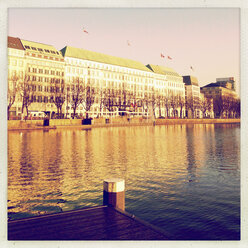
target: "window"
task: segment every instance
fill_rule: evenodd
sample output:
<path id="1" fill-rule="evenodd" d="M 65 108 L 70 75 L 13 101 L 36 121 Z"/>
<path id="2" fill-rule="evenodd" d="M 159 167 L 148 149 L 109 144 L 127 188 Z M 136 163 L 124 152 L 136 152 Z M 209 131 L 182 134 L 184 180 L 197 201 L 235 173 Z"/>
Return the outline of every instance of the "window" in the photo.
<path id="1" fill-rule="evenodd" d="M 12 77 L 15 77 L 16 75 L 16 70 L 13 70 L 12 73 Z"/>
<path id="2" fill-rule="evenodd" d="M 38 51 L 44 52 L 43 51 L 43 49 L 39 48 L 38 47 Z"/>
<path id="3" fill-rule="evenodd" d="M 25 46 L 26 49 L 30 49 L 30 46 Z"/>
<path id="4" fill-rule="evenodd" d="M 45 52 L 50 53 L 50 51 L 46 49 L 45 48 Z"/>
<path id="5" fill-rule="evenodd" d="M 34 50 L 38 50 L 34 47 L 31 47 L 33 51 Z"/>
<path id="6" fill-rule="evenodd" d="M 12 63 L 13 66 L 16 66 L 17 65 L 17 61 L 15 60 L 13 60 Z"/>

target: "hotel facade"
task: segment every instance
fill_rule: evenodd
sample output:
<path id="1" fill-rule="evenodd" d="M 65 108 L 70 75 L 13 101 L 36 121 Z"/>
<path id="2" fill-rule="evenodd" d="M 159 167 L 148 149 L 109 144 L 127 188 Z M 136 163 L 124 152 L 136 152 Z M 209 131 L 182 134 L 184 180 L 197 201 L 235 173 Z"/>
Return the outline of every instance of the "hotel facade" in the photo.
<path id="1" fill-rule="evenodd" d="M 63 116 L 69 118 L 74 115 L 75 108 L 77 116 L 85 116 L 86 112 L 89 117 L 116 115 L 123 115 L 126 113 L 131 113 L 142 116 L 153 115 L 155 119 L 160 116 L 166 117 L 171 116 L 184 117 L 185 113 L 185 109 L 181 110 L 179 106 L 173 107 L 166 106 L 165 101 L 171 96 L 175 96 L 185 98 L 185 92 L 183 78 L 172 69 L 161 66 L 149 65 L 144 65 L 137 61 L 112 56 L 67 46 L 58 52 L 53 46 L 30 41 L 22 40 L 18 38 L 8 37 L 9 71 L 9 75 L 12 75 L 14 70 L 20 86 L 28 82 L 32 93 L 29 92 L 29 98 L 28 113 L 44 112 L 51 117 L 56 115 L 58 111 L 58 107 L 55 99 L 57 90 L 61 93 L 62 103 L 61 112 Z M 23 105 L 23 89 L 19 87 L 16 92 L 16 97 L 15 101 L 10 108 L 9 116 L 18 117 L 27 113 L 27 109 Z M 81 97 L 75 106 L 75 91 L 80 91 Z M 10 41 L 19 45 L 19 47 L 12 47 Z M 14 84 L 9 76 L 9 88 Z M 78 83 L 82 85 L 81 92 L 77 87 Z M 19 52 L 20 57 L 12 57 Z M 13 67 L 15 64 L 17 68 Z"/>
<path id="2" fill-rule="evenodd" d="M 140 62 L 128 59 L 120 58 L 86 50 L 67 46 L 59 51 L 53 47 L 53 46 L 12 37 L 8 37 L 8 60 L 9 58 L 8 97 L 15 94 L 14 101 L 8 98 L 8 116 L 13 119 L 16 118 L 22 118 L 28 114 L 29 116 L 36 117 L 43 112 L 51 118 L 58 117 L 62 118 L 81 117 L 104 117 L 124 115 L 132 115 L 155 118 L 164 117 L 184 118 L 188 112 L 186 109 L 189 87 L 194 87 L 194 91 L 200 94 L 200 88 L 198 84 L 188 85 L 184 82 L 184 78 L 172 69 L 162 66 L 149 64 L 145 65 Z"/>

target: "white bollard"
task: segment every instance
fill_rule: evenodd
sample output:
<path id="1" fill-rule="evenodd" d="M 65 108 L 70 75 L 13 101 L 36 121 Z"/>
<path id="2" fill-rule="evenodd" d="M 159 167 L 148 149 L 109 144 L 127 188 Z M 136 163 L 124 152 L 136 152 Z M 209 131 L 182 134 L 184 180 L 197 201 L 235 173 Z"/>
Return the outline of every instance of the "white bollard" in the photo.
<path id="1" fill-rule="evenodd" d="M 114 207 L 120 209 L 124 211 L 125 209 L 125 183 L 124 179 L 112 178 L 114 179 L 105 179 L 103 183 L 103 204 L 106 205 Z"/>

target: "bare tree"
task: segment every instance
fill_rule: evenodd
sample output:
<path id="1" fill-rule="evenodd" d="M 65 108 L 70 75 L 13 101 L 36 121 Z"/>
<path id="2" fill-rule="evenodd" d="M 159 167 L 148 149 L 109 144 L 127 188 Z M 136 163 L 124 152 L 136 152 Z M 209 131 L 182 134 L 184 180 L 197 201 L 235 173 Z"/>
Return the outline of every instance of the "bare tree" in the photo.
<path id="1" fill-rule="evenodd" d="M 98 100 L 99 107 L 100 113 L 101 113 L 104 106 L 104 89 L 102 86 L 100 89 L 99 87 L 97 91 L 96 92 L 96 97 Z M 98 115 L 99 117 L 99 112 Z"/>
<path id="2" fill-rule="evenodd" d="M 128 107 L 129 109 L 130 107 L 132 102 L 134 104 L 136 101 L 136 95 L 128 89 L 126 83 L 123 82 L 121 86 L 121 89 L 117 90 L 116 92 L 118 100 L 118 105 L 119 111 L 126 111 Z"/>
<path id="3" fill-rule="evenodd" d="M 183 118 L 183 110 L 185 106 L 185 97 L 180 94 L 178 97 L 178 106 L 180 109 L 180 118 Z"/>
<path id="4" fill-rule="evenodd" d="M 230 112 L 231 110 L 232 116 L 230 117 L 235 118 L 240 117 L 240 99 L 236 99 L 232 98 L 232 102 Z"/>
<path id="5" fill-rule="evenodd" d="M 157 91 L 156 104 L 159 109 L 159 117 L 163 116 L 162 115 L 161 111 L 162 107 L 164 104 L 164 96 L 158 92 Z"/>
<path id="6" fill-rule="evenodd" d="M 114 104 L 115 106 L 114 101 L 115 94 L 114 90 L 109 87 L 108 87 L 104 89 L 104 97 L 103 104 L 106 109 L 110 112 L 114 111 L 113 110 Z"/>
<path id="7" fill-rule="evenodd" d="M 192 97 L 187 97 L 186 106 L 186 108 L 189 114 L 189 110 L 190 110 L 192 114 L 192 118 L 195 118 L 195 112 L 198 108 L 199 109 L 200 102 L 199 97 L 195 97 L 191 96 Z"/>
<path id="8" fill-rule="evenodd" d="M 19 77 L 18 77 L 15 75 L 13 75 L 9 81 L 8 84 L 8 91 L 7 95 L 8 99 L 8 119 L 9 121 L 10 114 L 10 110 L 16 99 L 16 97 L 18 90 L 18 83 Z"/>
<path id="9" fill-rule="evenodd" d="M 153 117 L 154 118 L 156 118 L 156 114 L 155 112 L 157 104 L 157 92 L 154 87 L 152 87 L 152 91 L 150 93 L 149 98 L 148 96 L 150 106 L 152 107 Z"/>
<path id="10" fill-rule="evenodd" d="M 223 115 L 223 113 L 225 109 L 224 105 L 224 101 L 225 101 L 223 96 L 219 96 L 218 98 L 217 95 L 214 99 L 214 113 L 215 117 L 217 117 L 221 118 Z"/>
<path id="11" fill-rule="evenodd" d="M 233 108 L 234 116 L 235 118 L 239 118 L 240 116 L 240 99 L 235 99 L 234 101 Z"/>
<path id="12" fill-rule="evenodd" d="M 129 102 L 130 106 L 128 107 L 132 108 L 129 110 L 134 111 L 135 111 L 137 107 L 138 101 L 138 99 L 136 91 L 131 91 L 130 90 L 129 95 L 128 99 L 129 97 Z"/>
<path id="13" fill-rule="evenodd" d="M 62 118 L 62 107 L 65 101 L 66 97 L 66 91 L 65 84 L 63 79 L 59 79 L 53 78 L 51 80 L 51 99 L 53 103 L 54 103 L 57 108 L 57 112 L 58 118 Z"/>
<path id="14" fill-rule="evenodd" d="M 212 107 L 212 98 L 208 97 L 204 97 L 201 101 L 201 105 L 200 103 L 199 107 L 202 112 L 203 118 L 207 117 L 206 116 L 206 112 L 207 112 L 211 111 Z"/>
<path id="15" fill-rule="evenodd" d="M 172 109 L 173 117 L 176 117 L 177 109 L 179 105 L 179 103 L 178 96 L 173 94 L 170 96 L 170 105 Z"/>
<path id="16" fill-rule="evenodd" d="M 30 79 L 30 75 L 29 77 L 26 73 L 22 82 L 20 85 L 19 90 L 20 88 L 20 93 L 22 100 L 22 115 L 23 117 L 24 109 L 26 109 L 26 115 L 28 118 L 28 111 L 29 107 L 34 100 L 34 85 L 32 85 L 32 81 Z"/>
<path id="17" fill-rule="evenodd" d="M 85 98 L 85 96 L 86 88 L 84 83 L 82 79 L 76 78 L 73 82 L 73 83 L 70 90 L 70 103 L 73 109 L 73 119 L 75 118 L 76 112 L 77 109 L 80 104 L 82 104 Z"/>
<path id="18" fill-rule="evenodd" d="M 166 93 L 164 97 L 164 105 L 166 110 L 166 114 L 167 118 L 170 117 L 170 111 L 171 105 L 170 98 L 167 90 Z"/>
<path id="19" fill-rule="evenodd" d="M 66 118 L 68 115 L 69 106 L 70 100 L 70 86 L 67 86 L 66 89 Z"/>
<path id="20" fill-rule="evenodd" d="M 86 119 L 88 119 L 88 113 L 90 110 L 95 101 L 96 96 L 96 92 L 95 88 L 90 85 L 90 82 L 88 82 L 85 88 L 84 98 L 83 101 L 84 105 L 83 105 L 85 109 L 86 113 Z"/>
<path id="21" fill-rule="evenodd" d="M 145 92 L 143 98 L 142 100 L 141 98 L 141 104 L 143 107 L 143 108 L 144 113 L 146 109 L 148 115 L 149 98 L 148 92 Z"/>

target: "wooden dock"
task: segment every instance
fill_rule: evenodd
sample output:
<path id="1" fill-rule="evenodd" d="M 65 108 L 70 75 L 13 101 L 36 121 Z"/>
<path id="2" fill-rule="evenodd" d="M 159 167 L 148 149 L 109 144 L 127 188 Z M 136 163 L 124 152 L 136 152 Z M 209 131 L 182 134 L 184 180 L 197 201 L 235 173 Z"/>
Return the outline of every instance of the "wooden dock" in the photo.
<path id="1" fill-rule="evenodd" d="M 103 185 L 103 205 L 101 206 L 51 214 L 42 215 L 19 220 L 13 220 L 8 222 L 8 240 L 59 240 L 169 240 L 169 235 L 162 230 L 150 224 L 139 219 L 125 211 L 125 181 L 122 179 L 114 178 L 104 180 Z"/>
<path id="2" fill-rule="evenodd" d="M 106 206 L 101 206 L 70 211 L 27 218 L 25 219 L 9 221 L 8 226 L 8 240 L 12 241 L 21 240 L 30 240 L 28 241 L 41 240 L 165 240 L 169 239 L 168 235 L 163 231 L 133 216 L 122 210 L 112 207 Z"/>

